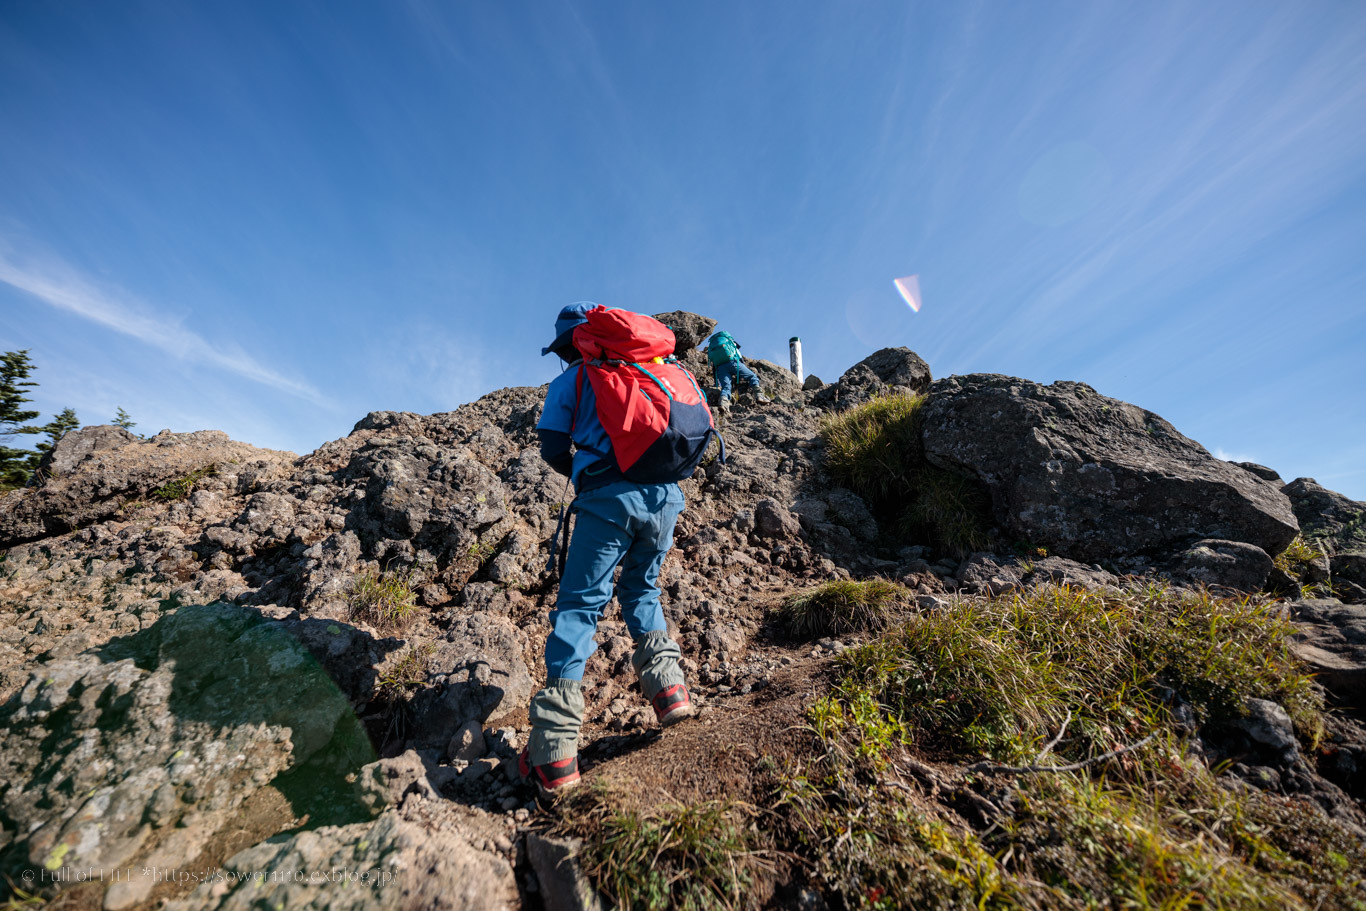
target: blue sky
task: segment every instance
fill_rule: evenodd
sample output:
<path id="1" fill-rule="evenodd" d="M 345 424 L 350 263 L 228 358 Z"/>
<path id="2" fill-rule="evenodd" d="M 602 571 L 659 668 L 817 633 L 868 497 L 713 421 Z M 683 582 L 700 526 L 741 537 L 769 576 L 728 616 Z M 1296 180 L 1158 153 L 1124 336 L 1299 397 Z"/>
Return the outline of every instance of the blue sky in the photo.
<path id="1" fill-rule="evenodd" d="M 935 375 L 993 371 L 1045 382 L 1072 378 L 1156 412 L 1220 456 L 1249 458 L 1366 500 L 1366 7 L 1352 2 L 811 3 L 317 2 L 0 2 L 0 349 L 31 348 L 44 415 L 72 405 L 86 424 L 107 421 L 121 405 L 144 430 L 219 428 L 246 442 L 303 452 L 344 434 L 369 410 L 445 411 L 501 386 L 545 383 L 557 367 L 539 356 L 559 305 L 584 298 L 647 312 L 686 308 L 718 318 L 755 355 L 785 364 L 788 336 L 803 337 L 807 369 L 830 381 L 878 346 L 907 345 L 927 359 Z M 917 315 L 900 301 L 891 280 L 917 273 L 925 305 Z"/>

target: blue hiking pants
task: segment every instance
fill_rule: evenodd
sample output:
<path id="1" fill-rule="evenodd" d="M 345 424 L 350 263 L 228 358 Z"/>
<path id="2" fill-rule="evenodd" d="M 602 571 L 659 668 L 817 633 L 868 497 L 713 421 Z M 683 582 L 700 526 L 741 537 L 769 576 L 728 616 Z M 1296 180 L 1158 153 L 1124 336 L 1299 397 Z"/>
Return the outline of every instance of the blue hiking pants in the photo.
<path id="1" fill-rule="evenodd" d="M 597 624 L 612 596 L 613 572 L 620 563 L 621 571 L 616 592 L 630 636 L 639 644 L 649 633 L 667 630 L 656 583 L 663 559 L 670 548 L 676 520 L 684 507 L 684 497 L 677 484 L 640 484 L 622 481 L 580 493 L 574 502 L 575 519 L 556 605 L 550 616 L 553 629 L 546 642 L 547 679 L 582 680 L 586 661 L 596 649 L 594 638 Z"/>
<path id="2" fill-rule="evenodd" d="M 732 387 L 738 377 L 741 385 L 758 390 L 760 386 L 760 381 L 756 374 L 739 360 L 735 360 L 716 366 L 714 371 L 719 386 L 721 398 L 726 399 L 731 396 Z"/>

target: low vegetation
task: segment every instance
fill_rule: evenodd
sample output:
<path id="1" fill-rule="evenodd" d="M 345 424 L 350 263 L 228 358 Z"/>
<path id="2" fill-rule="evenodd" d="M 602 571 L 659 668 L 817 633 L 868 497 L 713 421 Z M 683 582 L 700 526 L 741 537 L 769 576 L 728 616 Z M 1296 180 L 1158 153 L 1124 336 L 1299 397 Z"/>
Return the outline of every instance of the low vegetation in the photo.
<path id="1" fill-rule="evenodd" d="M 826 583 L 792 596 L 782 603 L 777 613 L 778 624 L 790 635 L 800 637 L 834 636 L 855 632 L 882 630 L 904 614 L 913 596 L 905 586 L 883 579 L 873 579 L 865 581 L 839 580 Z"/>
<path id="2" fill-rule="evenodd" d="M 412 586 L 411 574 L 402 572 L 384 573 L 373 570 L 364 570 L 353 578 L 349 602 L 351 619 L 369 624 L 384 632 L 402 631 L 411 621 L 417 609 L 416 594 Z"/>
<path id="3" fill-rule="evenodd" d="M 1228 778 L 1187 749 L 1191 737 L 1239 715 L 1247 698 L 1271 699 L 1288 709 L 1303 747 L 1311 750 L 1323 724 L 1319 697 L 1289 650 L 1290 627 L 1263 603 L 1151 588 L 1099 593 L 1049 586 L 1024 595 L 955 603 L 926 614 L 909 614 L 873 641 L 837 658 L 830 689 L 807 707 L 812 750 L 767 773 L 758 762 L 754 779 L 772 792 L 765 809 L 717 802 L 644 806 L 593 787 L 561 803 L 561 830 L 585 838 L 584 867 L 597 886 L 621 908 L 742 908 L 763 905 L 777 859 L 831 908 L 1154 909 L 1366 909 L 1366 838 L 1304 801 L 1265 793 Z"/>
<path id="4" fill-rule="evenodd" d="M 165 502 L 177 501 L 188 497 L 193 491 L 197 483 L 206 478 L 215 476 L 217 472 L 217 464 L 211 464 L 191 472 L 183 477 L 171 481 L 153 490 L 148 494 L 151 498 Z"/>
<path id="5" fill-rule="evenodd" d="M 637 802 L 599 787 L 586 788 L 563 805 L 562 829 L 585 840 L 581 859 L 585 872 L 617 908 L 650 911 L 751 907 L 748 895 L 754 872 L 767 866 L 759 845 L 758 810 L 735 801 L 713 801 L 687 806 L 670 802 L 645 808 L 626 808 Z"/>
<path id="6" fill-rule="evenodd" d="M 835 482 L 846 485 L 868 502 L 881 523 L 900 539 L 923 539 L 959 556 L 989 547 L 989 495 L 973 480 L 934 466 L 926 462 L 921 441 L 921 409 L 926 397 L 909 394 L 886 395 L 827 419 L 821 426 L 821 435 L 826 444 L 827 469 Z"/>
<path id="7" fill-rule="evenodd" d="M 1306 538 L 1302 535 L 1297 535 L 1286 549 L 1274 558 L 1275 566 L 1301 583 L 1299 594 L 1306 597 L 1332 597 L 1332 592 L 1326 563 L 1327 555 L 1317 542 Z"/>
<path id="8" fill-rule="evenodd" d="M 1248 600 L 1219 599 L 1207 594 L 1177 594 L 1158 586 L 1123 593 L 1090 592 L 1061 585 L 991 601 L 970 601 L 913 618 L 877 641 L 843 655 L 844 693 L 870 692 L 898 718 L 912 727 L 926 744 L 1011 761 L 1028 758 L 1070 717 L 1068 735 L 1057 750 L 1080 761 L 1170 725 L 1184 706 L 1198 722 L 1230 718 L 1240 712 L 1246 698 L 1264 698 L 1283 704 L 1305 736 L 1312 740 L 1321 732 L 1320 699 L 1290 651 L 1290 626 L 1268 606 Z"/>
<path id="9" fill-rule="evenodd" d="M 376 698 L 390 703 L 401 699 L 424 683 L 428 675 L 428 662 L 434 649 L 431 643 L 420 646 L 411 646 L 404 651 L 383 670 L 379 674 L 375 682 L 374 691 Z"/>

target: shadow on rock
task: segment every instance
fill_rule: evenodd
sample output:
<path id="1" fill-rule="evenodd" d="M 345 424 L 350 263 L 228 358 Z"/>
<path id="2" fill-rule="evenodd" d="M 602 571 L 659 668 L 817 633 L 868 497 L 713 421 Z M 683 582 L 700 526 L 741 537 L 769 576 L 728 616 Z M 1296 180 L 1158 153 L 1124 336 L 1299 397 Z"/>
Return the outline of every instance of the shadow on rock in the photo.
<path id="1" fill-rule="evenodd" d="M 331 621 L 273 622 L 251 608 L 216 603 L 179 607 L 144 630 L 88 652 L 38 667 L 22 690 L 0 710 L 0 822 L 0 868 L 10 874 L 67 867 L 111 869 L 136 865 L 173 868 L 192 862 L 255 793 L 269 784 L 288 798 L 296 826 L 307 828 L 360 821 L 373 815 L 354 785 L 356 771 L 376 756 L 347 699 L 291 627 L 317 625 L 309 637 L 363 635 Z M 144 899 L 152 881 L 137 877 L 110 889 L 105 907 L 126 907 Z"/>

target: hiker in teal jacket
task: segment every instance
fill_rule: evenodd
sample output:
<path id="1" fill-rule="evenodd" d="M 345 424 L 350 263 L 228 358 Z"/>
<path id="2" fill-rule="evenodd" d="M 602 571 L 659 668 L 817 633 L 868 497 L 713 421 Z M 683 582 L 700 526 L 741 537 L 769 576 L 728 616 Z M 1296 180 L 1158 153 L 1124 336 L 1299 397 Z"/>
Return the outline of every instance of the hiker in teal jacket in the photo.
<path id="1" fill-rule="evenodd" d="M 706 349 L 708 359 L 713 369 L 720 391 L 720 409 L 724 412 L 729 410 L 732 388 L 737 380 L 744 389 L 752 392 L 756 400 L 761 403 L 770 401 L 762 394 L 759 380 L 756 374 L 745 365 L 741 357 L 739 343 L 727 332 L 722 331 L 715 334 L 710 340 Z"/>
<path id="2" fill-rule="evenodd" d="M 530 704 L 531 735 L 519 763 L 523 777 L 532 778 L 545 795 L 578 783 L 577 743 L 584 712 L 582 678 L 587 660 L 595 650 L 594 633 L 613 592 L 613 571 L 621 566 L 616 592 L 626 626 L 636 645 L 632 661 L 645 697 L 651 704 L 662 727 L 692 716 L 693 709 L 680 664 L 681 650 L 668 633 L 657 584 L 660 567 L 672 541 L 676 521 L 685 504 L 677 483 L 643 484 L 625 480 L 615 462 L 610 439 L 599 420 L 592 383 L 579 383 L 576 367 L 582 358 L 572 344 L 573 329 L 586 321 L 585 313 L 596 304 L 582 302 L 562 308 L 555 325 L 556 338 L 541 354 L 556 354 L 570 366 L 550 384 L 537 430 L 544 460 L 558 472 L 571 477 L 576 493 L 572 508 L 575 518 L 545 652 L 547 682 Z"/>

